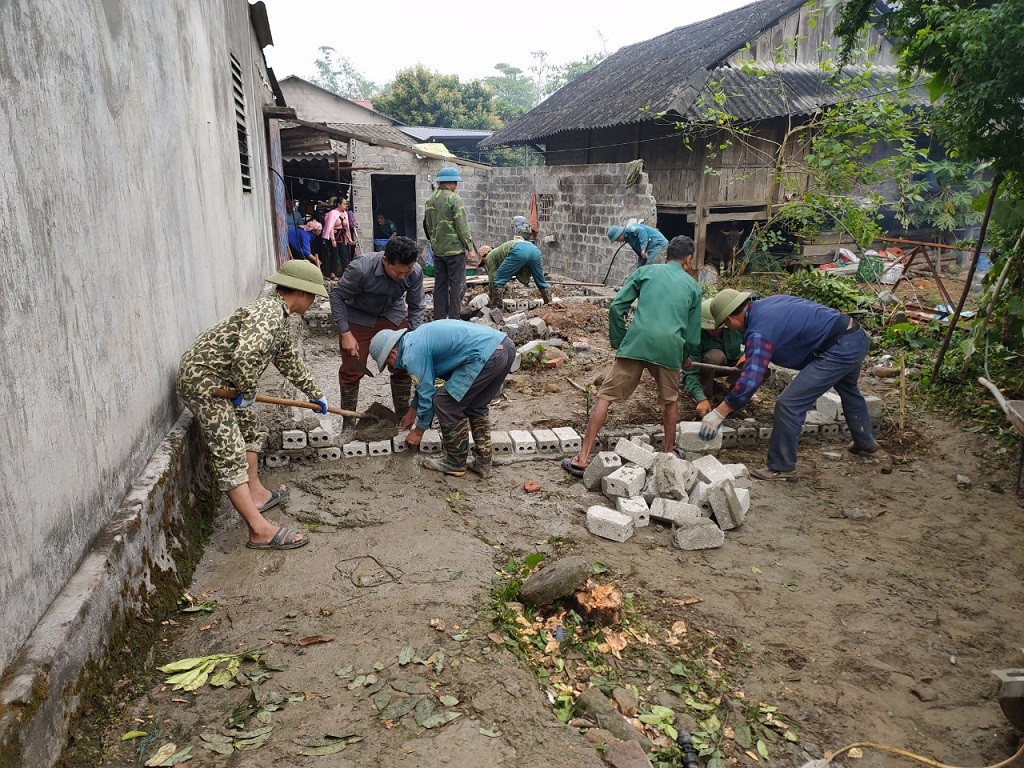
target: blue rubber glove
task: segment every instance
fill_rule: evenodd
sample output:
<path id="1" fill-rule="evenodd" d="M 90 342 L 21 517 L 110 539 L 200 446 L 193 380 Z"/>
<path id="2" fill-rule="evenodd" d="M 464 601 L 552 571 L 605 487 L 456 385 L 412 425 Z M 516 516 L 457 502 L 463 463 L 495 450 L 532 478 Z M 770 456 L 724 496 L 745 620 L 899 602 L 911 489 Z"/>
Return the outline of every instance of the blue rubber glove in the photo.
<path id="1" fill-rule="evenodd" d="M 326 397 L 323 397 L 313 402 L 320 406 L 318 413 L 325 416 L 328 412 L 328 403 Z"/>
<path id="2" fill-rule="evenodd" d="M 231 401 L 233 406 L 237 408 L 249 408 L 256 402 L 255 398 L 249 399 L 245 398 L 240 392 Z"/>
<path id="3" fill-rule="evenodd" d="M 714 438 L 720 429 L 725 417 L 716 410 L 711 410 L 702 420 L 702 424 L 699 435 L 702 440 L 708 441 Z"/>

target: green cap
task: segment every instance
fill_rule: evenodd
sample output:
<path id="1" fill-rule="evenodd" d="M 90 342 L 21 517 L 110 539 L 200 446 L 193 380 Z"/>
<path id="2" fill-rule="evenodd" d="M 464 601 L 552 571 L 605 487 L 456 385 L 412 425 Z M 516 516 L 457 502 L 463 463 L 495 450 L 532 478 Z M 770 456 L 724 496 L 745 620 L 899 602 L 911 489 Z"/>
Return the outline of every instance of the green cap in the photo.
<path id="1" fill-rule="evenodd" d="M 324 286 L 323 277 L 319 268 L 310 262 L 303 259 L 291 259 L 283 264 L 275 274 L 267 278 L 266 282 L 302 291 L 326 298 L 328 294 Z"/>
<path id="2" fill-rule="evenodd" d="M 727 317 L 728 317 L 734 312 L 752 295 L 752 291 L 738 291 L 727 287 L 711 298 L 710 309 L 716 327 L 722 325 Z"/>

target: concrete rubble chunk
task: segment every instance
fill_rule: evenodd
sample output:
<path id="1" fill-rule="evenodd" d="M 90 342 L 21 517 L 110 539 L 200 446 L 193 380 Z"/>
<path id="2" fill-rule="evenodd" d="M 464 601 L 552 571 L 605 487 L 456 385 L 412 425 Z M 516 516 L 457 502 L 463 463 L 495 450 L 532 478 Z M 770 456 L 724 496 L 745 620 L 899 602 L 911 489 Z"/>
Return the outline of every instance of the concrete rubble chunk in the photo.
<path id="1" fill-rule="evenodd" d="M 715 519 L 720 527 L 724 530 L 731 530 L 742 525 L 749 507 L 749 489 L 736 489 L 731 479 L 712 485 L 708 492 L 708 501 Z"/>
<path id="2" fill-rule="evenodd" d="M 622 514 L 629 516 L 634 519 L 634 528 L 648 526 L 650 521 L 650 508 L 643 496 L 633 496 L 629 497 L 620 497 L 616 499 L 616 510 Z"/>
<path id="3" fill-rule="evenodd" d="M 840 396 L 832 389 L 819 397 L 815 403 L 814 410 L 819 413 L 828 420 L 834 422 L 838 420 L 842 417 L 842 404 Z"/>
<path id="4" fill-rule="evenodd" d="M 711 488 L 711 484 L 699 480 L 690 494 L 690 503 L 694 504 L 701 508 L 703 516 L 710 517 L 711 513 L 708 503 L 708 492 Z"/>
<path id="5" fill-rule="evenodd" d="M 836 419 L 815 409 L 813 409 L 806 414 L 805 423 L 814 424 L 819 426 L 827 425 L 831 425 L 835 423 Z"/>
<path id="6" fill-rule="evenodd" d="M 683 501 L 679 501 L 663 498 L 656 498 L 653 502 L 650 509 L 650 517 L 661 522 L 674 524 L 678 524 L 685 520 L 703 517 L 701 510 L 698 506 Z"/>
<path id="7" fill-rule="evenodd" d="M 544 337 L 547 333 L 548 328 L 546 322 L 540 317 L 533 317 L 528 320 L 528 325 L 532 327 L 535 334 L 539 337 Z"/>
<path id="8" fill-rule="evenodd" d="M 878 397 L 869 395 L 864 398 L 868 411 L 868 415 L 873 425 L 874 425 L 881 421 L 883 401 Z"/>
<path id="9" fill-rule="evenodd" d="M 561 598 L 570 596 L 583 587 L 592 572 L 591 562 L 584 557 L 574 556 L 559 559 L 545 565 L 525 580 L 518 594 L 520 602 L 535 607 L 548 605 Z"/>
<path id="10" fill-rule="evenodd" d="M 585 489 L 595 491 L 600 489 L 603 478 L 610 474 L 622 466 L 621 459 L 617 454 L 610 452 L 600 452 L 593 456 L 584 473 L 583 482 Z"/>
<path id="11" fill-rule="evenodd" d="M 669 454 L 663 453 L 657 453 L 655 459 L 652 472 L 654 477 L 658 496 L 675 500 L 688 501 L 688 488 L 691 488 L 696 481 L 696 474 L 692 463 Z"/>
<path id="12" fill-rule="evenodd" d="M 629 497 L 638 495 L 642 490 L 646 480 L 646 472 L 642 467 L 634 465 L 623 465 L 602 479 L 602 490 L 608 497 Z"/>
<path id="13" fill-rule="evenodd" d="M 711 520 L 704 517 L 685 521 L 674 529 L 672 538 L 674 546 L 683 550 L 692 551 L 716 548 L 723 546 L 725 542 L 725 532 Z"/>
<path id="14" fill-rule="evenodd" d="M 658 495 L 655 478 L 653 473 L 649 473 L 641 495 L 649 506 Z"/>
<path id="15" fill-rule="evenodd" d="M 615 451 L 623 459 L 641 467 L 646 470 L 651 469 L 655 460 L 655 453 L 649 446 L 645 446 L 630 439 L 620 438 L 616 444 Z"/>
<path id="16" fill-rule="evenodd" d="M 708 441 L 702 440 L 699 435 L 701 427 L 701 422 L 681 422 L 677 425 L 676 436 L 676 447 L 681 450 L 703 453 L 720 450 L 722 446 L 722 440 L 721 431 Z"/>
<path id="17" fill-rule="evenodd" d="M 633 518 L 606 507 L 595 505 L 588 509 L 586 515 L 586 524 L 588 529 L 593 535 L 621 543 L 632 537 L 634 530 L 634 523 Z"/>
<path id="18" fill-rule="evenodd" d="M 716 457 L 708 455 L 696 460 L 692 464 L 698 474 L 700 480 L 707 483 L 714 484 L 727 480 L 732 480 L 734 476 Z"/>

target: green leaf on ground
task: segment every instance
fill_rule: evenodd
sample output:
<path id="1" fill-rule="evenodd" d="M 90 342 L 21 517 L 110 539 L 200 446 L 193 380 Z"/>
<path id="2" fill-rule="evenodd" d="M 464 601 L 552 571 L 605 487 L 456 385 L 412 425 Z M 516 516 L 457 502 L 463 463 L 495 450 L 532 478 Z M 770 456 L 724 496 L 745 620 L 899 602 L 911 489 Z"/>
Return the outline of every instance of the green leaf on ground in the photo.
<path id="1" fill-rule="evenodd" d="M 146 731 L 136 730 L 132 730 L 125 733 L 121 736 L 121 740 L 124 741 L 130 740 L 149 735 Z"/>
<path id="2" fill-rule="evenodd" d="M 447 711 L 430 716 L 418 724 L 427 729 L 432 729 L 446 724 L 460 717 L 462 713 L 451 711 Z"/>
<path id="3" fill-rule="evenodd" d="M 440 702 L 443 706 L 450 707 L 457 705 L 459 703 L 459 699 L 454 696 L 450 696 L 446 695 L 439 698 Z"/>

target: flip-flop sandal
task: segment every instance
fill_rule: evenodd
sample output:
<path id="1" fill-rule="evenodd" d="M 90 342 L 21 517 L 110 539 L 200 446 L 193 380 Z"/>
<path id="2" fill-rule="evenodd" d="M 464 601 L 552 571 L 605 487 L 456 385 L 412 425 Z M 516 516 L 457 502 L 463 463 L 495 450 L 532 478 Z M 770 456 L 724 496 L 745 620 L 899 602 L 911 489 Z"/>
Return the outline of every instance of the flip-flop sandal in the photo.
<path id="1" fill-rule="evenodd" d="M 285 492 L 280 490 L 271 490 L 271 496 L 268 501 L 258 508 L 258 512 L 262 513 L 280 504 L 285 496 Z"/>
<path id="2" fill-rule="evenodd" d="M 281 526 L 275 534 L 271 541 L 266 543 L 260 543 L 249 541 L 246 542 L 246 547 L 251 549 L 274 550 L 286 550 L 295 549 L 304 546 L 309 543 L 308 537 L 296 540 L 295 536 L 299 533 L 296 530 Z"/>
<path id="3" fill-rule="evenodd" d="M 572 457 L 565 457 L 561 463 L 561 467 L 567 472 L 574 477 L 581 478 L 585 475 L 585 468 L 578 467 L 572 463 Z"/>

